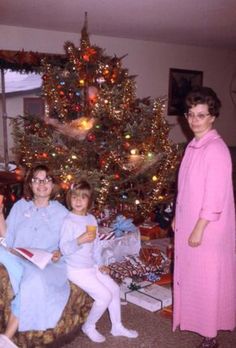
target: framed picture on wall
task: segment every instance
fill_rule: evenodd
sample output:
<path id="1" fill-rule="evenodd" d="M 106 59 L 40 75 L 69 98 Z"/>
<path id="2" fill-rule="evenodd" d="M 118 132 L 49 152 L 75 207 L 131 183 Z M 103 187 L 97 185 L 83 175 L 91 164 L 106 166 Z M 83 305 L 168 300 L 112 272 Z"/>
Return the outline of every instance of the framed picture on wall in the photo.
<path id="1" fill-rule="evenodd" d="M 203 80 L 203 72 L 201 71 L 170 68 L 169 73 L 169 80 L 168 103 L 168 115 L 178 115 L 182 116 L 185 112 L 185 108 L 184 104 L 185 98 L 189 91 L 194 87 L 198 86 L 202 86 Z"/>
<path id="2" fill-rule="evenodd" d="M 45 109 L 44 101 L 42 98 L 38 97 L 25 97 L 23 107 L 24 105 L 24 115 L 34 115 L 40 117 L 44 117 Z"/>

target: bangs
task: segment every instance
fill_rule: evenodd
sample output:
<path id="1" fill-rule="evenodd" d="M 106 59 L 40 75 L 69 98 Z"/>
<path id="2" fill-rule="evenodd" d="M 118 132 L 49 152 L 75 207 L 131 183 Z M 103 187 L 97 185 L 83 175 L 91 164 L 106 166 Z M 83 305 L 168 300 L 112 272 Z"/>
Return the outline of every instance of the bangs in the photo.
<path id="1" fill-rule="evenodd" d="M 91 195 L 91 193 L 87 190 L 86 189 L 74 188 L 75 189 L 71 190 L 71 197 L 76 197 L 87 198 L 89 199 Z"/>

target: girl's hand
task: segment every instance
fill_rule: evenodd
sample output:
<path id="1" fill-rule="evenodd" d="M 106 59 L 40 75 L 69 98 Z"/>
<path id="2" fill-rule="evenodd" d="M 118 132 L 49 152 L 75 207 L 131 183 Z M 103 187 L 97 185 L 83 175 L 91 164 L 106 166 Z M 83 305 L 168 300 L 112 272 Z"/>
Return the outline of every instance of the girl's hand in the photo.
<path id="1" fill-rule="evenodd" d="M 78 245 L 79 244 L 89 243 L 93 242 L 96 237 L 96 234 L 93 232 L 84 232 L 82 235 L 77 238 Z"/>
<path id="2" fill-rule="evenodd" d="M 104 274 L 109 274 L 110 272 L 110 270 L 108 266 L 103 265 L 99 267 L 99 271 Z"/>
<path id="3" fill-rule="evenodd" d="M 52 262 L 56 262 L 59 261 L 62 255 L 60 251 L 58 250 L 57 250 L 53 251 L 52 259 L 51 257 Z"/>

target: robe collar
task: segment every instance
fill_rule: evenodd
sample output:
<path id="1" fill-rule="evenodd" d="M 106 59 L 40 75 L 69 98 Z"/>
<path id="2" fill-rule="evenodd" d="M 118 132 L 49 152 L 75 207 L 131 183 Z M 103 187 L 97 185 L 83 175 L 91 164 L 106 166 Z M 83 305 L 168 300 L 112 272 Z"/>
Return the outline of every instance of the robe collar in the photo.
<path id="1" fill-rule="evenodd" d="M 204 146 L 208 143 L 216 139 L 221 138 L 217 131 L 215 129 L 211 129 L 213 130 L 208 131 L 203 137 L 198 140 L 195 138 L 189 143 L 189 147 L 196 148 L 200 148 Z"/>

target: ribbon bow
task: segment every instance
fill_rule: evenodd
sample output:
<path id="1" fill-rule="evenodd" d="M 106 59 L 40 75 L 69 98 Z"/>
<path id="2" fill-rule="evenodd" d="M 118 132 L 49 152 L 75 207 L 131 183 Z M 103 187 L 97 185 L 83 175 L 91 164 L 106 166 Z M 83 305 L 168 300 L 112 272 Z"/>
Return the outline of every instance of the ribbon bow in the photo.
<path id="1" fill-rule="evenodd" d="M 136 226 L 132 223 L 133 220 L 129 218 L 129 219 L 122 215 L 118 215 L 114 221 L 111 225 L 111 229 L 112 228 L 114 232 L 116 237 L 120 237 L 126 232 L 136 232 L 137 230 Z"/>

